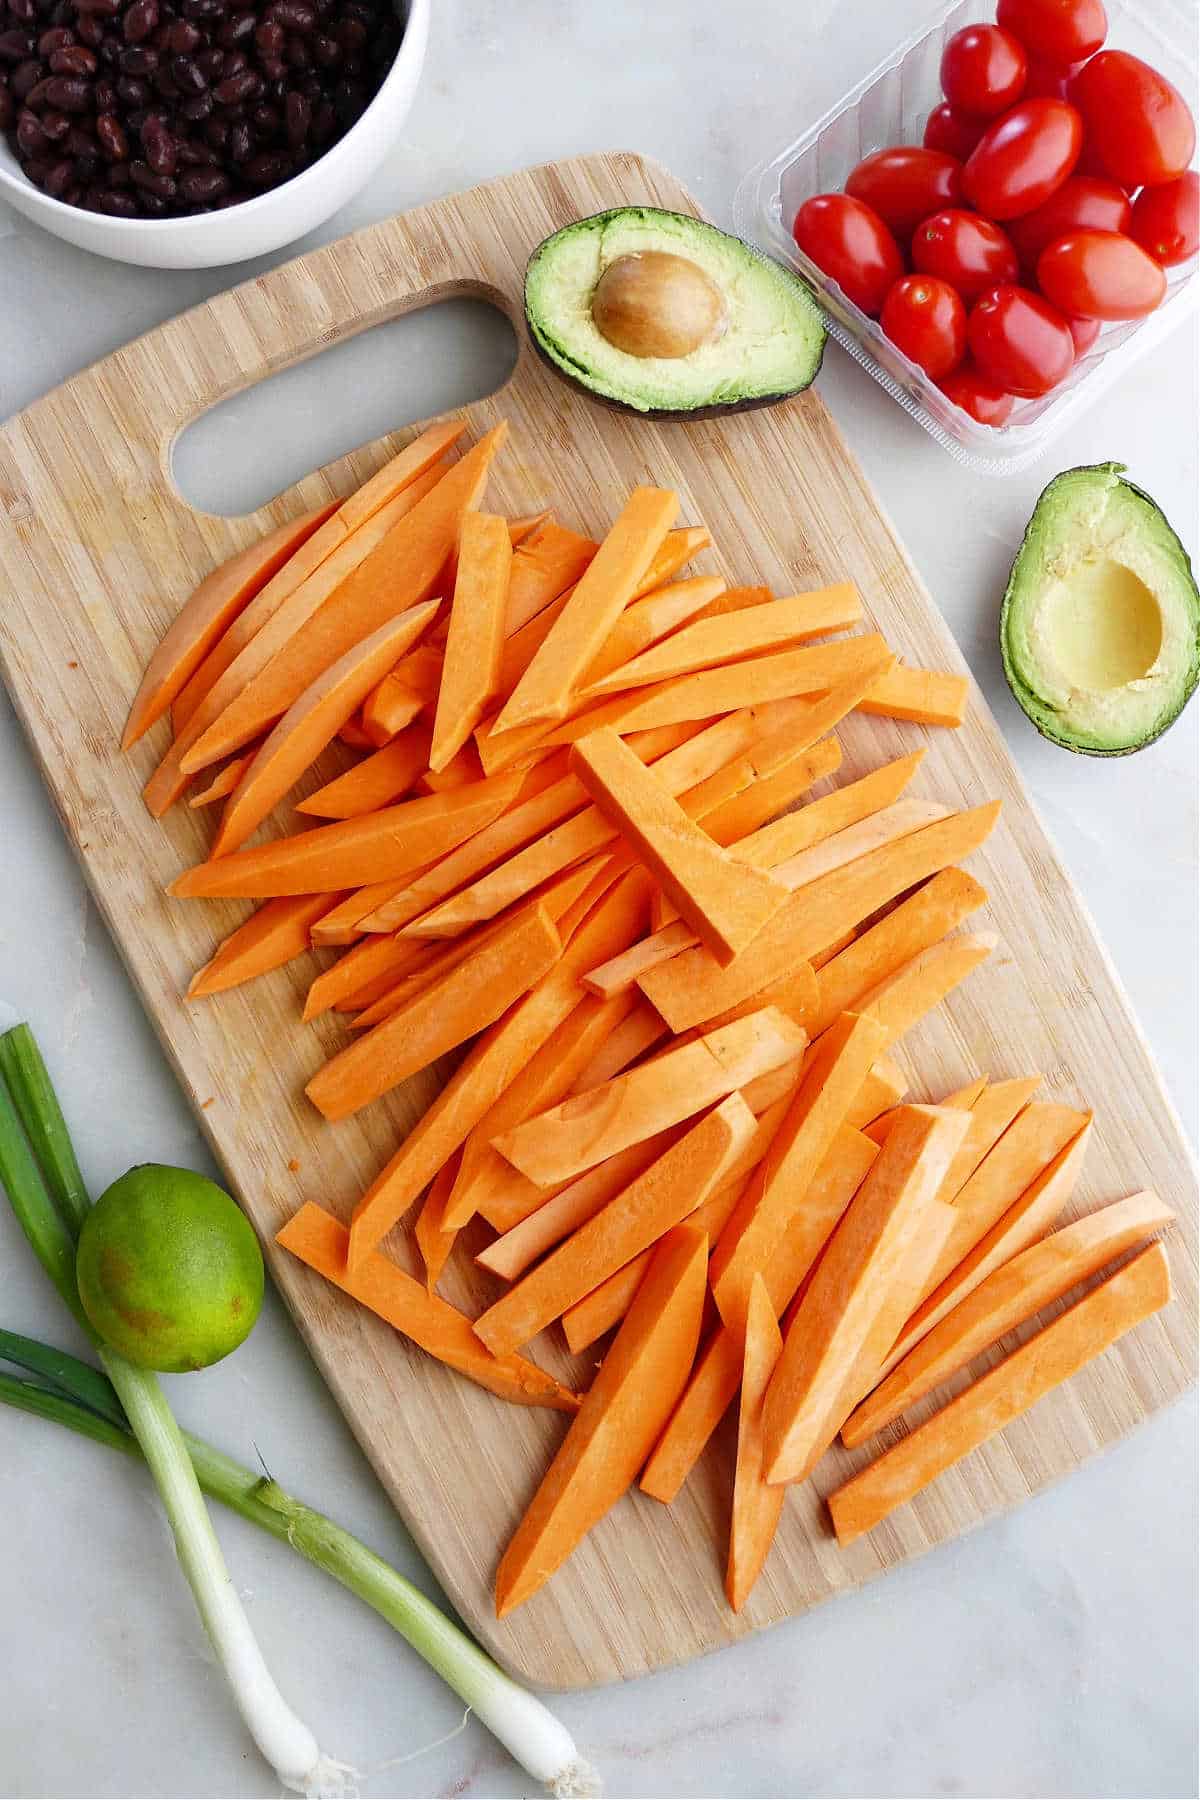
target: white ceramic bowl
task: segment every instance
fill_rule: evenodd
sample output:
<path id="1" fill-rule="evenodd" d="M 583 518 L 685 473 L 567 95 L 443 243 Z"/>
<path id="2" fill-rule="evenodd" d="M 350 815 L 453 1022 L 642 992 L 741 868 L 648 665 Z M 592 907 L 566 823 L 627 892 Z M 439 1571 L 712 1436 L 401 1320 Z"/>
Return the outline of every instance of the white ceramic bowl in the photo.
<path id="1" fill-rule="evenodd" d="M 174 268 L 218 267 L 268 253 L 319 226 L 371 178 L 399 133 L 415 95 L 426 52 L 430 0 L 396 0 L 407 24 L 397 56 L 380 90 L 350 131 L 307 169 L 279 187 L 227 209 L 194 217 L 155 221 L 112 217 L 69 206 L 43 193 L 26 178 L 7 145 L 0 139 L 0 196 L 21 213 L 69 243 L 109 258 L 142 266 Z"/>

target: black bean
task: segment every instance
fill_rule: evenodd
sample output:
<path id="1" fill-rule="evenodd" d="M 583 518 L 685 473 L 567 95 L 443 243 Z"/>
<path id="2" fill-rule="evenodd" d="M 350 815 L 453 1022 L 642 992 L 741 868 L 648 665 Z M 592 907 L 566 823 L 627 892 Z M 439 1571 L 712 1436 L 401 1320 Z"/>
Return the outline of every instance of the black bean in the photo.
<path id="1" fill-rule="evenodd" d="M 224 10 L 224 0 L 183 0 L 179 8 L 183 16 L 190 19 L 210 19 L 219 17 Z"/>
<path id="2" fill-rule="evenodd" d="M 133 218 L 138 216 L 139 208 L 138 203 L 131 192 L 111 189 L 105 190 L 94 190 L 96 210 L 111 216 Z"/>
<path id="3" fill-rule="evenodd" d="M 206 92 L 209 82 L 193 56 L 178 54 L 172 57 L 170 68 L 171 75 L 179 91 L 186 96 L 193 96 Z"/>
<path id="4" fill-rule="evenodd" d="M 167 199 L 173 198 L 177 190 L 177 183 L 172 177 L 156 173 L 145 161 L 135 160 L 130 163 L 130 174 L 133 184 L 140 189 Z"/>
<path id="5" fill-rule="evenodd" d="M 159 11 L 158 0 L 132 0 L 123 18 L 123 35 L 127 44 L 139 45 L 156 30 L 159 22 Z"/>
<path id="6" fill-rule="evenodd" d="M 220 152 L 226 150 L 233 129 L 228 120 L 219 116 L 213 116 L 205 122 L 203 136 L 205 142 L 214 150 Z"/>
<path id="7" fill-rule="evenodd" d="M 336 118 L 332 104 L 327 100 L 321 100 L 314 109 L 311 131 L 312 140 L 320 147 L 329 143 L 336 129 Z"/>
<path id="8" fill-rule="evenodd" d="M 139 191 L 138 198 L 139 209 L 143 216 L 149 218 L 162 218 L 168 215 L 169 208 L 167 199 L 158 195 L 143 191 Z"/>
<path id="9" fill-rule="evenodd" d="M 225 48 L 230 48 L 243 43 L 254 36 L 256 25 L 256 14 L 252 11 L 241 11 L 227 19 L 219 28 L 216 35 L 217 44 Z"/>
<path id="10" fill-rule="evenodd" d="M 96 120 L 96 136 L 102 151 L 108 159 L 115 162 L 127 159 L 129 155 L 129 144 L 126 132 L 117 117 L 111 113 L 101 113 Z"/>
<path id="11" fill-rule="evenodd" d="M 72 45 L 75 41 L 74 33 L 66 26 L 55 26 L 43 31 L 37 41 L 37 54 L 46 59 L 56 50 Z M 32 54 L 31 50 L 25 54 Z"/>
<path id="12" fill-rule="evenodd" d="M 8 0 L 8 9 L 12 18 L 20 25 L 28 25 L 34 23 L 36 16 L 36 8 L 33 0 Z"/>
<path id="13" fill-rule="evenodd" d="M 292 71 L 304 72 L 312 66 L 312 57 L 309 47 L 303 38 L 293 35 L 288 39 L 285 49 L 285 62 Z"/>
<path id="14" fill-rule="evenodd" d="M 260 141 L 266 141 L 278 135 L 283 125 L 283 118 L 278 108 L 264 101 L 252 108 L 249 115 L 249 123 L 254 133 Z"/>
<path id="15" fill-rule="evenodd" d="M 0 79 L 0 132 L 7 132 L 11 129 L 16 113 L 16 106 L 6 82 Z"/>
<path id="16" fill-rule="evenodd" d="M 357 80 L 364 72 L 364 59 L 360 52 L 346 52 L 343 58 L 342 75 L 351 81 Z"/>
<path id="17" fill-rule="evenodd" d="M 86 77 L 95 74 L 98 66 L 98 58 L 94 51 L 82 45 L 71 45 L 52 51 L 47 60 L 52 73 L 65 76 Z"/>
<path id="18" fill-rule="evenodd" d="M 245 180 L 250 186 L 261 189 L 273 186 L 285 180 L 292 171 L 292 158 L 285 152 L 276 150 L 260 152 L 247 162 L 242 172 Z"/>
<path id="19" fill-rule="evenodd" d="M 126 161 L 112 163 L 107 170 L 107 177 L 109 185 L 115 187 L 126 188 L 131 185 L 130 165 L 127 159 Z"/>
<path id="20" fill-rule="evenodd" d="M 115 83 L 118 98 L 127 107 L 136 108 L 145 106 L 150 98 L 150 89 L 146 81 L 139 76 L 123 75 Z"/>
<path id="21" fill-rule="evenodd" d="M 214 96 L 218 104 L 225 106 L 240 105 L 258 97 L 262 90 L 262 79 L 251 70 L 243 69 L 231 75 L 225 76 L 214 90 Z"/>
<path id="22" fill-rule="evenodd" d="M 16 129 L 16 139 L 17 147 L 21 154 L 27 157 L 45 156 L 50 148 L 50 141 L 47 137 L 37 116 L 26 108 L 19 116 Z"/>
<path id="23" fill-rule="evenodd" d="M 100 17 L 90 13 L 80 14 L 75 27 L 76 34 L 79 40 L 97 49 L 103 43 L 105 35 L 105 21 Z"/>
<path id="24" fill-rule="evenodd" d="M 219 79 L 224 72 L 225 52 L 220 46 L 213 45 L 197 52 L 195 61 L 204 74 L 207 82 L 211 83 Z"/>
<path id="25" fill-rule="evenodd" d="M 255 34 L 255 41 L 258 49 L 265 56 L 274 57 L 278 56 L 285 42 L 286 34 L 283 25 L 272 19 L 267 19 L 258 25 Z"/>
<path id="26" fill-rule="evenodd" d="M 97 112 L 111 112 L 116 109 L 118 101 L 114 79 L 102 75 L 94 84 L 93 93 L 93 102 Z"/>
<path id="27" fill-rule="evenodd" d="M 48 110 L 41 115 L 40 122 L 43 133 L 51 143 L 63 143 L 71 130 L 71 120 L 65 113 Z"/>
<path id="28" fill-rule="evenodd" d="M 63 159 L 53 164 L 42 178 L 41 185 L 45 192 L 55 198 L 62 199 L 67 190 L 75 181 L 75 171 L 73 163 L 70 159 Z"/>
<path id="29" fill-rule="evenodd" d="M 197 168 L 187 171 L 180 179 L 180 191 L 185 198 L 194 203 L 210 203 L 228 191 L 230 183 L 228 175 L 218 168 L 204 169 Z"/>
<path id="30" fill-rule="evenodd" d="M 292 92 L 287 99 L 285 109 L 285 126 L 288 142 L 293 150 L 298 150 L 305 145 L 312 124 L 312 105 L 310 100 L 301 94 Z"/>
<path id="31" fill-rule="evenodd" d="M 86 78 L 73 76 L 53 76 L 46 81 L 44 89 L 47 102 L 56 109 L 76 115 L 90 111 L 92 106 L 92 85 Z"/>
<path id="32" fill-rule="evenodd" d="M 214 107 L 213 97 L 210 92 L 205 91 L 181 103 L 179 110 L 181 117 L 190 124 L 202 123 L 212 115 Z"/>
<path id="33" fill-rule="evenodd" d="M 294 80 L 293 86 L 295 91 L 303 95 L 310 100 L 315 101 L 324 94 L 324 83 L 319 73 L 310 70 L 299 76 Z"/>
<path id="34" fill-rule="evenodd" d="M 304 34 L 313 30 L 316 24 L 316 12 L 314 7 L 305 0 L 273 0 L 267 10 L 267 18 L 276 21 L 287 30 Z"/>
<path id="35" fill-rule="evenodd" d="M 176 54 L 192 54 L 204 41 L 203 34 L 198 26 L 190 21 L 181 19 L 171 23 L 168 28 L 164 48 Z"/>
<path id="36" fill-rule="evenodd" d="M 169 66 L 161 64 L 150 79 L 154 90 L 162 99 L 171 100 L 177 100 L 180 96 L 179 88 L 175 82 Z"/>
<path id="37" fill-rule="evenodd" d="M 367 26 L 359 19 L 352 17 L 345 17 L 333 26 L 333 35 L 346 51 L 361 50 L 368 40 Z"/>
<path id="38" fill-rule="evenodd" d="M 27 100 L 28 96 L 46 76 L 46 66 L 43 62 L 31 59 L 18 65 L 11 74 L 8 84 L 15 102 L 22 104 Z"/>
<path id="39" fill-rule="evenodd" d="M 100 64 L 110 69 L 115 69 L 119 66 L 122 47 L 121 42 L 113 36 L 107 36 L 99 47 L 97 53 Z"/>
<path id="40" fill-rule="evenodd" d="M 74 122 L 64 141 L 66 153 L 74 157 L 87 156 L 96 156 L 98 152 L 98 145 L 90 127 Z"/>
<path id="41" fill-rule="evenodd" d="M 121 51 L 119 66 L 123 74 L 134 77 L 143 77 L 154 72 L 159 62 L 159 52 L 153 47 L 146 45 L 138 45 Z"/>
<path id="42" fill-rule="evenodd" d="M 254 150 L 254 140 L 250 125 L 245 120 L 233 122 L 229 129 L 229 135 L 226 151 L 229 162 L 238 167 L 248 161 Z"/>
<path id="43" fill-rule="evenodd" d="M 189 139 L 181 139 L 176 143 L 177 162 L 186 167 L 210 167 L 216 164 L 216 155 L 209 147 L 195 140 Z"/>
<path id="44" fill-rule="evenodd" d="M 91 14 L 103 18 L 114 18 L 119 15 L 121 8 L 121 0 L 75 0 L 76 8 L 80 14 Z"/>
<path id="45" fill-rule="evenodd" d="M 14 66 L 32 57 L 35 49 L 35 41 L 32 34 L 19 28 L 13 28 L 0 33 L 0 62 Z"/>
<path id="46" fill-rule="evenodd" d="M 177 147 L 175 139 L 163 120 L 158 114 L 148 116 L 140 131 L 140 137 L 145 160 L 156 174 L 171 175 L 176 167 Z"/>
<path id="47" fill-rule="evenodd" d="M 323 34 L 316 34 L 312 40 L 313 54 L 318 64 L 323 68 L 332 69 L 340 66 L 342 51 L 340 44 L 333 38 Z"/>

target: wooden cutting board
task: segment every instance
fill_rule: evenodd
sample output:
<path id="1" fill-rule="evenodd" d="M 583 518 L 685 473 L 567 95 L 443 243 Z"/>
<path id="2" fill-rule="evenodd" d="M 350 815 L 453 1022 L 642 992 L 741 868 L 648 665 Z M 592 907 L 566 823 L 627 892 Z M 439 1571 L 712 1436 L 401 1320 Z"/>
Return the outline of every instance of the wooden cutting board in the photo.
<path id="1" fill-rule="evenodd" d="M 722 1599 L 730 1445 L 715 1444 L 673 1508 L 627 1497 L 534 1601 L 497 1626 L 489 1597 L 496 1560 L 565 1426 L 561 1415 L 507 1406 L 449 1373 L 272 1246 L 273 1232 L 306 1196 L 344 1213 L 431 1095 L 432 1072 L 358 1118 L 330 1128 L 303 1099 L 302 1084 L 345 1037 L 336 1019 L 302 1028 L 298 1003 L 313 970 L 301 964 L 217 999 L 184 1006 L 180 991 L 243 909 L 165 899 L 163 884 L 204 852 L 210 826 L 181 807 L 161 826 L 144 812 L 139 787 L 163 748 L 162 726 L 128 758 L 117 754 L 119 730 L 149 651 L 189 590 L 219 559 L 299 508 L 350 490 L 397 446 L 385 439 L 310 477 L 257 514 L 234 522 L 196 513 L 181 500 L 169 475 L 172 440 L 201 411 L 254 381 L 364 328 L 452 295 L 491 300 L 517 323 L 521 354 L 509 386 L 466 411 L 475 434 L 507 416 L 513 437 L 497 466 L 490 504 L 518 513 L 552 501 L 567 524 L 600 533 L 637 481 L 677 487 L 684 518 L 709 524 L 723 573 L 787 592 L 849 577 L 861 588 L 870 622 L 910 661 L 961 669 L 958 650 L 815 391 L 776 408 L 690 426 L 633 421 L 570 393 L 532 356 L 520 327 L 521 274 L 532 246 L 568 220 L 614 204 L 647 202 L 695 213 L 689 195 L 662 170 L 632 155 L 590 156 L 516 175 L 361 231 L 196 308 L 80 375 L 0 430 L 0 663 L 92 892 L 219 1161 L 263 1237 L 273 1274 L 327 1382 L 392 1499 L 464 1620 L 507 1666 L 539 1684 L 567 1686 L 627 1676 L 716 1647 L 872 1577 L 1027 1497 L 1180 1393 L 1195 1375 L 1197 1204 L 1186 1145 L 1128 1002 L 977 693 L 963 730 L 934 732 L 857 718 L 845 730 L 846 775 L 928 740 L 919 790 L 956 806 L 1003 798 L 1002 824 L 972 867 L 988 887 L 1002 949 L 903 1047 L 916 1095 L 937 1097 L 978 1070 L 1002 1077 L 1040 1067 L 1050 1092 L 1098 1114 L 1080 1209 L 1150 1185 L 1180 1213 L 1169 1244 L 1176 1289 L 1173 1305 L 846 1553 L 832 1542 L 820 1498 L 858 1459 L 831 1453 L 814 1481 L 790 1496 L 774 1553 L 745 1613 L 734 1620 Z M 304 1447 L 278 1476 L 305 1493 Z M 533 1352 L 559 1371 L 573 1368 L 548 1337 Z M 470 1301 L 473 1277 L 454 1275 L 449 1297 Z"/>

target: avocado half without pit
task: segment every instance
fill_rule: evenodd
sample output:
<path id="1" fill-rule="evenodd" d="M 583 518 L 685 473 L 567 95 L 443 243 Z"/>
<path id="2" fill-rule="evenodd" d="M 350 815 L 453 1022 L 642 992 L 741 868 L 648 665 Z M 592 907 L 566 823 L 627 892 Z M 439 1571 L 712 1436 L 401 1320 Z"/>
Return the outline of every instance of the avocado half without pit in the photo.
<path id="1" fill-rule="evenodd" d="M 1051 481 L 1038 501 L 1012 569 L 1001 612 L 1000 639 L 1006 678 L 1018 703 L 1045 737 L 1071 750 L 1092 755 L 1123 755 L 1152 743 L 1178 717 L 1200 681 L 1200 594 L 1186 551 L 1155 501 L 1124 477 L 1123 464 L 1110 463 L 1068 470 Z"/>
<path id="2" fill-rule="evenodd" d="M 695 418 L 772 403 L 808 388 L 820 368 L 826 333 L 820 310 L 807 287 L 795 275 L 709 224 L 677 213 L 636 206 L 612 210 L 571 224 L 546 239 L 532 255 L 525 278 L 525 311 L 532 342 L 546 361 L 571 383 L 603 401 L 647 416 Z"/>

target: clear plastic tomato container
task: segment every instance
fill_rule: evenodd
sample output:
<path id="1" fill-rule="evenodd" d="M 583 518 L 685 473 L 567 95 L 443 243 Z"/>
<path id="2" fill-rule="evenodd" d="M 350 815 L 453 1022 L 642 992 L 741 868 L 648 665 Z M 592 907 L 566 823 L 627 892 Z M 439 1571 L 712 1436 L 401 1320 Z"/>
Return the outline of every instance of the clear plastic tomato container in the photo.
<path id="1" fill-rule="evenodd" d="M 951 402 L 796 245 L 790 227 L 800 205 L 812 195 L 841 190 L 855 165 L 873 151 L 896 144 L 921 142 L 925 119 L 941 97 L 939 67 L 945 42 L 964 25 L 994 20 L 995 0 L 958 0 L 939 11 L 933 23 L 903 44 L 799 139 L 748 173 L 735 198 L 736 231 L 805 277 L 822 301 L 832 335 L 957 461 L 983 472 L 1006 476 L 1030 466 L 1083 410 L 1132 368 L 1140 357 L 1195 312 L 1200 292 L 1196 259 L 1168 272 L 1168 289 L 1161 306 L 1143 320 L 1105 325 L 1090 351 L 1079 359 L 1067 380 L 1045 397 L 1019 402 L 1003 428 L 982 426 Z M 1135 53 L 1167 76 L 1194 106 L 1197 89 L 1194 0 L 1106 0 L 1110 28 L 1106 46 Z"/>

